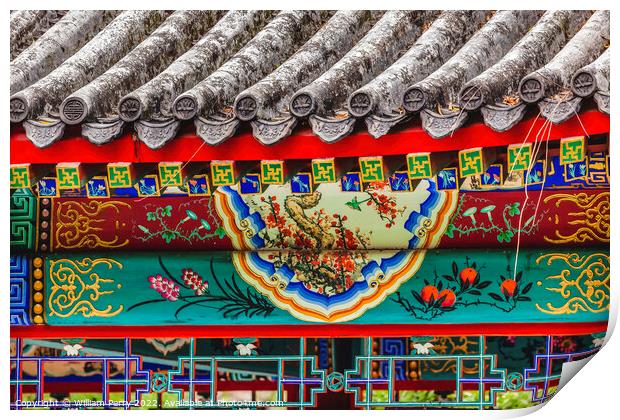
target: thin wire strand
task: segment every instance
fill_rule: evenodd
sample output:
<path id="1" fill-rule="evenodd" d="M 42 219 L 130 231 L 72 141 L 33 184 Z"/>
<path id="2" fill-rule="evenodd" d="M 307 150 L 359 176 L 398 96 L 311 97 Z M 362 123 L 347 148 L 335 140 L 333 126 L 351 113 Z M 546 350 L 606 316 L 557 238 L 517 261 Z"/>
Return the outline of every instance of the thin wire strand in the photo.
<path id="1" fill-rule="evenodd" d="M 202 143 L 194 152 L 190 157 L 188 161 L 187 161 L 175 172 L 174 177 L 175 177 L 180 174 L 183 169 L 189 164 L 198 153 L 207 143 L 203 141 Z M 157 193 L 157 194 L 161 194 L 162 191 L 169 185 L 170 181 L 169 179 L 164 185 L 161 185 Z M 148 194 L 144 196 L 137 200 L 135 201 L 140 203 L 143 199 L 151 197 L 156 195 L 156 193 L 151 193 L 153 194 Z"/>
<path id="2" fill-rule="evenodd" d="M 514 270 L 513 277 L 515 279 L 518 266 L 518 261 L 520 248 L 521 230 L 523 216 L 526 205 L 529 199 L 527 179 L 535 162 L 541 146 L 540 144 L 535 144 L 534 150 L 537 150 L 531 154 L 534 158 L 531 161 L 524 178 L 524 188 L 525 198 L 521 213 L 520 214 L 517 235 L 517 246 L 515 254 Z M 545 142 L 545 163 L 542 186 L 534 213 L 534 218 L 537 215 L 544 189 L 544 185 L 546 181 L 547 171 L 546 165 L 548 158 L 548 142 L 551 136 L 552 127 L 552 123 L 550 119 L 546 119 L 546 121 L 538 132 L 536 142 L 538 143 L 538 136 L 544 128 L 548 127 L 548 131 Z M 587 133 L 574 107 L 571 106 L 573 112 L 578 118 L 586 135 Z M 551 115 L 554 115 L 562 101 L 558 101 L 552 111 Z"/>

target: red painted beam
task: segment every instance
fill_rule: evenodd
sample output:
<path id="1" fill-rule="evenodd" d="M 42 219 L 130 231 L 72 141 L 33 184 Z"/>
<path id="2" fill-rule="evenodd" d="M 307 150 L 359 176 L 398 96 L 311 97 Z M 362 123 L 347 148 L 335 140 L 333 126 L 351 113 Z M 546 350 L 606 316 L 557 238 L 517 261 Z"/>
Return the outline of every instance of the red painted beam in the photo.
<path id="1" fill-rule="evenodd" d="M 358 324 L 317 324 L 295 325 L 258 325 L 242 326 L 238 325 L 210 326 L 187 325 L 171 326 L 53 326 L 10 327 L 11 338 L 57 338 L 62 337 L 107 338 L 197 337 L 202 338 L 269 337 L 369 337 L 395 337 L 425 335 L 445 336 L 450 335 L 489 335 L 494 336 L 515 335 L 519 336 L 560 335 L 576 335 L 603 332 L 607 330 L 607 321 L 582 323 L 521 323 L 439 324 L 366 325 Z"/>
<path id="2" fill-rule="evenodd" d="M 130 134 L 124 135 L 108 144 L 100 146 L 94 145 L 86 139 L 79 136 L 70 136 L 54 143 L 46 148 L 38 148 L 27 138 L 24 132 L 11 133 L 10 148 L 10 164 L 22 163 L 43 164 L 52 164 L 63 162 L 101 163 L 114 162 L 137 162 L 137 143 Z"/>
<path id="3" fill-rule="evenodd" d="M 299 130 L 291 136 L 272 146 L 265 146 L 252 137 L 250 132 L 243 132 L 217 146 L 209 146 L 195 135 L 193 125 L 188 124 L 179 136 L 161 149 L 152 150 L 128 133 L 109 143 L 101 146 L 94 145 L 73 130 L 63 139 L 44 149 L 37 148 L 26 137 L 24 132 L 16 129 L 11 134 L 10 163 L 52 164 L 62 162 L 102 163 L 119 161 L 136 162 L 238 160 L 285 159 L 308 159 L 312 158 L 387 155 L 400 155 L 416 152 L 434 152 L 459 150 L 475 147 L 503 146 L 524 141 L 533 142 L 539 129 L 546 120 L 533 117 L 521 122 L 511 129 L 502 133 L 497 133 L 479 121 L 456 130 L 453 136 L 438 140 L 432 138 L 419 126 L 414 126 L 390 133 L 376 140 L 365 131 L 357 132 L 333 144 L 324 143 L 307 128 Z M 609 133 L 610 117 L 598 111 L 588 110 L 562 124 L 552 126 L 550 139 L 560 139 L 565 137 Z"/>

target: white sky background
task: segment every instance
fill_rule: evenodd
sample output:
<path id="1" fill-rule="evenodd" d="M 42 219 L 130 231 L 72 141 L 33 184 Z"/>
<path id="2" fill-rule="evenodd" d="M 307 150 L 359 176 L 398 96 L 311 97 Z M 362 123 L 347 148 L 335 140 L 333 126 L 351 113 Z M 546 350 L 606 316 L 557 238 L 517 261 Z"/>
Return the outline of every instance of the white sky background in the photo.
<path id="1" fill-rule="evenodd" d="M 233 0 L 221 1 L 155 0 L 125 1 L 111 0 L 91 2 L 83 1 L 3 1 L 3 18 L 0 21 L 4 40 L 0 45 L 0 57 L 5 57 L 2 69 L 3 90 L 4 98 L 0 101 L 2 132 L 2 140 L 0 180 L 2 207 L 0 213 L 3 243 L 0 260 L 6 264 L 9 260 L 9 170 L 9 117 L 9 40 L 9 9 L 125 9 L 129 7 L 139 9 L 186 9 L 205 8 L 250 9 L 254 8 L 277 9 L 312 8 L 319 9 L 409 9 L 417 8 L 458 9 L 464 8 L 501 9 L 584 9 L 612 9 L 611 44 L 618 42 L 620 29 L 620 2 L 595 0 L 585 1 L 566 0 L 560 1 L 498 1 L 478 0 L 469 2 L 436 0 L 430 1 L 342 0 L 337 2 L 325 0 L 303 1 L 251 1 Z M 617 332 L 605 347 L 542 409 L 534 411 L 528 418 L 537 419 L 550 418 L 566 420 L 575 418 L 588 419 L 605 419 L 617 416 L 620 392 L 618 379 L 620 375 L 620 339 Z M 448 418 L 455 419 L 468 418 L 513 417 L 525 413 L 496 412 L 481 412 L 427 411 L 417 410 L 413 412 L 401 411 L 346 412 L 347 418 L 370 415 L 374 418 Z M 3 308 L 2 347 L 0 351 L 0 398 L 2 408 L 9 409 L 8 371 L 9 338 L 8 325 L 8 270 L 5 264 L 0 296 L 0 304 Z M 145 416 L 169 419 L 172 413 L 167 411 L 133 412 L 127 414 L 89 411 L 23 412 L 12 411 L 9 415 L 31 418 L 57 416 L 76 418 L 84 416 L 106 418 L 116 415 Z M 262 418 L 266 416 L 307 416 L 314 417 L 335 416 L 344 414 L 310 411 L 293 413 L 257 411 L 206 411 L 192 412 L 184 411 L 181 415 L 214 418 L 234 416 L 236 420 L 242 417 Z M 620 196 L 615 179 L 618 175 L 615 143 L 618 139 L 618 118 L 612 112 L 611 127 L 612 179 L 611 209 L 620 208 Z M 615 278 L 619 266 L 620 248 L 618 240 L 613 240 L 611 248 L 612 296 L 612 329 L 616 321 L 620 288 Z M 611 109 L 620 109 L 619 78 L 615 69 L 620 68 L 620 53 L 612 53 Z M 619 232 L 620 216 L 615 213 L 611 218 L 612 232 Z M 613 238 L 618 237 L 619 233 L 614 233 Z"/>

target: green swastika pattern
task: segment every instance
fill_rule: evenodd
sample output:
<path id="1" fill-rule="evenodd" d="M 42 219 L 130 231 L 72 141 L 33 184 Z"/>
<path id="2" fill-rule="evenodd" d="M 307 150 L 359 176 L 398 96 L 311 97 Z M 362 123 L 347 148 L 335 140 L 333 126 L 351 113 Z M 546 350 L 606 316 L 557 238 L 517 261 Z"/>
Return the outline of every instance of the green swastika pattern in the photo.
<path id="1" fill-rule="evenodd" d="M 459 153 L 459 166 L 461 177 L 477 175 L 481 174 L 484 170 L 483 165 L 483 160 L 482 151 L 478 149 L 474 150 L 464 150 Z"/>
<path id="2" fill-rule="evenodd" d="M 81 185 L 79 171 L 78 167 L 57 167 L 58 189 L 71 189 L 80 188 Z"/>
<path id="3" fill-rule="evenodd" d="M 530 165 L 531 159 L 531 153 L 532 151 L 530 143 L 526 145 L 514 145 L 508 147 L 508 163 L 509 171 L 523 171 L 528 169 Z"/>
<path id="4" fill-rule="evenodd" d="M 130 169 L 129 165 L 125 166 L 108 166 L 108 180 L 110 188 L 131 188 L 132 184 Z"/>
<path id="5" fill-rule="evenodd" d="M 381 158 L 364 158 L 359 160 L 360 164 L 360 170 L 363 182 L 373 182 L 384 181 L 385 177 L 384 178 L 383 164 Z"/>
<path id="6" fill-rule="evenodd" d="M 30 188 L 31 186 L 30 181 L 29 170 L 27 166 L 10 166 L 10 189 L 25 188 Z"/>
<path id="7" fill-rule="evenodd" d="M 432 176 L 432 172 L 431 159 L 429 154 L 417 154 L 407 156 L 408 176 L 412 179 L 416 179 L 429 178 Z"/>
<path id="8" fill-rule="evenodd" d="M 581 162 L 585 159 L 585 142 L 583 138 L 575 138 L 573 139 L 567 139 L 561 140 L 560 155 L 560 164 L 567 164 Z"/>
<path id="9" fill-rule="evenodd" d="M 159 174 L 162 187 L 169 186 L 181 186 L 183 183 L 183 177 L 181 171 L 181 164 L 167 165 L 159 164 Z"/>
<path id="10" fill-rule="evenodd" d="M 336 182 L 336 177 L 334 165 L 334 161 L 312 161 L 312 170 L 313 178 L 315 183 L 332 183 Z"/>
<path id="11" fill-rule="evenodd" d="M 233 165 L 230 163 L 224 163 L 220 164 L 212 164 L 211 167 L 213 186 L 227 186 L 234 185 L 235 181 Z"/>
<path id="12" fill-rule="evenodd" d="M 279 185 L 284 183 L 284 170 L 282 162 L 261 162 L 261 180 L 263 184 L 277 184 Z"/>

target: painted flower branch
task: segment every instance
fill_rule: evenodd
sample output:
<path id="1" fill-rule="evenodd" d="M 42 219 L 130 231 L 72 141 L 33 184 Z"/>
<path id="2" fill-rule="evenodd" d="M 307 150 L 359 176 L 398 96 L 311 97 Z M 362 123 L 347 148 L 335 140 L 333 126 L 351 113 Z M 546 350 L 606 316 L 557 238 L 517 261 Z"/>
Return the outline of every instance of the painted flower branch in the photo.
<path id="1" fill-rule="evenodd" d="M 213 260 L 210 261 L 210 270 L 212 279 L 219 290 L 219 294 L 215 294 L 209 290 L 209 282 L 203 278 L 191 269 L 182 269 L 182 282 L 175 278 L 163 263 L 160 256 L 158 260 L 161 268 L 167 277 L 158 274 L 148 277 L 151 286 L 162 298 L 144 301 L 130 306 L 126 311 L 130 311 L 138 307 L 152 303 L 171 302 L 184 302 L 184 304 L 177 308 L 174 314 L 176 319 L 185 309 L 195 306 L 217 310 L 226 318 L 235 319 L 243 314 L 249 318 L 260 315 L 265 317 L 271 314 L 275 308 L 267 298 L 248 287 L 243 291 L 237 282 L 236 277 L 233 273 L 230 281 L 225 280 L 221 282 L 215 273 Z M 219 305 L 212 306 L 213 302 Z"/>
<path id="2" fill-rule="evenodd" d="M 154 211 L 147 213 L 147 221 L 157 222 L 158 226 L 152 230 L 142 225 L 136 225 L 145 235 L 138 238 L 145 242 L 155 237 L 161 236 L 165 240 L 167 244 L 171 243 L 174 239 L 181 239 L 191 243 L 193 240 L 202 241 L 209 238 L 216 237 L 223 238 L 226 234 L 222 227 L 217 227 L 214 232 L 209 232 L 212 228 L 206 219 L 202 219 L 198 222 L 198 217 L 196 213 L 188 209 L 185 211 L 186 217 L 179 220 L 173 228 L 168 225 L 170 219 L 172 219 L 172 206 L 168 205 L 164 207 L 159 207 Z M 199 223 L 190 230 L 184 230 L 184 225 L 189 222 L 197 222 Z"/>
<path id="3" fill-rule="evenodd" d="M 496 235 L 498 242 L 504 242 L 509 243 L 516 234 L 521 233 L 525 235 L 529 235 L 535 232 L 538 228 L 539 223 L 545 216 L 544 211 L 539 215 L 534 214 L 525 221 L 520 229 L 512 223 L 518 223 L 519 216 L 522 212 L 521 203 L 515 202 L 505 205 L 501 213 L 501 222 L 497 223 L 493 218 L 493 214 L 496 210 L 496 206 L 491 204 L 489 200 L 478 200 L 487 205 L 479 209 L 476 205 L 468 208 L 460 213 L 467 195 L 461 195 L 457 208 L 446 230 L 445 235 L 452 239 L 456 233 L 460 237 L 467 236 L 472 233 L 477 232 L 492 234 Z M 467 220 L 471 223 L 458 223 L 462 220 Z"/>
<path id="4" fill-rule="evenodd" d="M 361 205 L 365 203 L 368 206 L 372 206 L 375 211 L 382 221 L 386 223 L 386 228 L 389 228 L 395 225 L 397 216 L 402 214 L 406 211 L 406 206 L 398 209 L 395 198 L 379 192 L 379 190 L 386 187 L 387 183 L 385 182 L 377 182 L 371 184 L 365 192 L 369 197 L 359 202 L 356 195 L 351 201 L 344 203 L 351 208 L 358 211 L 362 211 Z"/>
<path id="5" fill-rule="evenodd" d="M 522 274 L 520 270 L 513 279 L 500 275 L 501 282 L 496 285 L 498 293 L 487 290 L 493 285 L 492 281 L 481 281 L 481 276 L 476 263 L 468 264 L 470 259 L 466 258 L 466 266 L 460 270 L 456 262 L 452 261 L 452 273 L 442 275 L 442 279 L 436 274 L 432 283 L 424 278 L 424 287 L 419 291 L 411 290 L 410 294 L 414 301 L 413 303 L 398 291 L 392 300 L 400 305 L 409 313 L 419 319 L 429 320 L 462 307 L 477 306 L 483 305 L 492 307 L 505 312 L 510 312 L 516 308 L 518 302 L 531 301 L 530 297 L 526 296 L 532 288 L 531 282 L 521 287 Z M 486 291 L 486 296 L 482 294 Z"/>
<path id="6" fill-rule="evenodd" d="M 322 207 L 312 212 L 307 211 L 318 204 L 321 195 L 316 193 L 312 195 L 286 197 L 284 204 L 284 211 L 276 196 L 261 197 L 259 207 L 267 228 L 260 232 L 268 248 L 279 250 L 324 250 L 320 252 L 292 252 L 282 251 L 272 252 L 269 256 L 276 268 L 286 266 L 295 272 L 298 279 L 309 289 L 321 294 L 331 295 L 343 292 L 351 287 L 360 267 L 367 263 L 366 249 L 372 232 L 365 234 L 357 227 L 353 229 L 347 226 L 348 219 L 346 215 L 328 214 Z"/>

